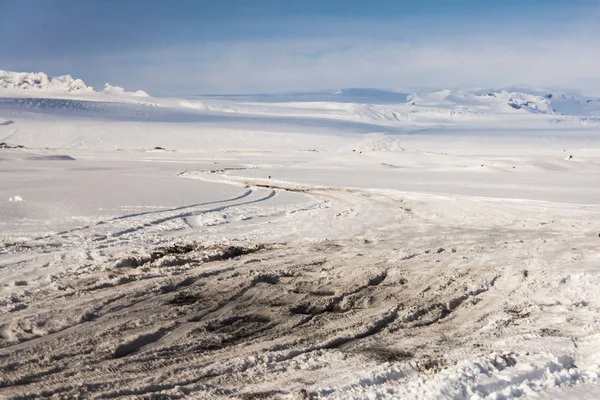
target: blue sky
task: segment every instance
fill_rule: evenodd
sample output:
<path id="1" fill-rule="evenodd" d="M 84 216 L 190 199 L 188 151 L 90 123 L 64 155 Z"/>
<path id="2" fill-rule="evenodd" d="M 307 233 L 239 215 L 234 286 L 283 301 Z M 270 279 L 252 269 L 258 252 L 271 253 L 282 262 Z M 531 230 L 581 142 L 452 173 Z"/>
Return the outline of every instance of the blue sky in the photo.
<path id="1" fill-rule="evenodd" d="M 143 89 L 155 95 L 300 91 L 349 87 L 373 87 L 398 90 L 419 87 L 487 87 L 522 84 L 593 91 L 600 91 L 600 0 L 414 0 L 410 1 L 302 0 L 172 0 L 0 0 L 0 70 L 42 71 L 52 75 L 70 74 L 96 86 L 109 82 L 130 89 Z"/>

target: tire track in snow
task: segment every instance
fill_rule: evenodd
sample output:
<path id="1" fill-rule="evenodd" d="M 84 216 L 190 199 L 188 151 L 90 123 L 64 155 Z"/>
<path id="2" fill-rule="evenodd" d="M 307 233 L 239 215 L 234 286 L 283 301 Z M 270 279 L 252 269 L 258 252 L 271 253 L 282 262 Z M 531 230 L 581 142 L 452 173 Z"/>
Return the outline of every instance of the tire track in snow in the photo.
<path id="1" fill-rule="evenodd" d="M 163 223 L 177 219 L 183 219 L 213 212 L 217 212 L 236 207 L 264 202 L 274 197 L 276 194 L 276 190 L 272 190 L 268 195 L 255 200 L 218 207 L 211 209 L 184 213 L 166 217 L 155 220 L 139 226 L 130 228 L 111 234 L 111 236 L 116 237 L 146 229 L 149 227 L 159 225 Z M 191 226 L 190 224 L 186 222 L 187 226 Z"/>
<path id="2" fill-rule="evenodd" d="M 166 209 L 128 214 L 99 221 L 94 224 L 75 228 L 43 236 L 40 236 L 23 243 L 17 243 L 21 246 L 25 244 L 54 238 L 90 229 L 114 222 L 121 221 L 153 214 L 159 214 L 172 212 L 197 207 L 201 207 L 214 204 L 225 203 L 240 200 L 250 196 L 255 192 L 251 189 L 249 189 L 240 195 L 229 199 L 224 199 L 215 201 L 199 203 Z M 17 244 L 6 243 L 6 248 L 16 246 Z"/>

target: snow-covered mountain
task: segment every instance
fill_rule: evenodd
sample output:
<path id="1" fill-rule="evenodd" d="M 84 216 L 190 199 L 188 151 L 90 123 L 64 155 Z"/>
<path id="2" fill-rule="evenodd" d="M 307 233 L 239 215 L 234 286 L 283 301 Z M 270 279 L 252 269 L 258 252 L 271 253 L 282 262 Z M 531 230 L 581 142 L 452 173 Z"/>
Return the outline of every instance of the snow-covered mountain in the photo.
<path id="1" fill-rule="evenodd" d="M 289 125 L 294 118 L 303 121 L 337 121 L 384 126 L 386 131 L 404 124 L 451 124 L 464 123 L 493 124 L 509 122 L 600 124 L 600 99 L 575 93 L 559 92 L 536 87 L 516 86 L 494 89 L 463 90 L 459 89 L 431 90 L 418 90 L 399 92 L 377 89 L 357 88 L 297 93 L 239 95 L 209 95 L 154 99 L 150 102 L 139 98 L 149 97 L 145 91 L 129 92 L 120 87 L 106 84 L 103 90 L 96 91 L 79 79 L 75 79 L 68 75 L 50 78 L 45 73 L 24 73 L 0 71 L 0 110 L 24 109 L 48 113 L 89 113 L 106 117 L 161 120 L 205 120 L 209 118 L 274 118 Z"/>
<path id="2" fill-rule="evenodd" d="M 222 109 L 218 102 L 226 102 L 231 110 L 238 113 L 243 112 L 241 104 L 261 104 L 265 107 L 275 103 L 292 105 L 296 110 L 305 109 L 325 108 L 331 112 L 346 116 L 350 113 L 363 119 L 386 120 L 413 120 L 417 117 L 426 115 L 437 118 L 458 118 L 491 116 L 522 117 L 531 114 L 553 118 L 559 118 L 563 116 L 590 117 L 600 117 L 600 99 L 573 93 L 567 93 L 522 86 L 514 86 L 500 89 L 472 90 L 420 90 L 400 92 L 363 88 L 352 88 L 326 91 L 274 94 L 194 96 L 189 99 L 201 101 L 204 106 Z"/>
<path id="3" fill-rule="evenodd" d="M 593 115 L 600 115 L 600 98 L 595 98 L 578 94 L 558 92 L 536 88 L 518 87 L 509 87 L 500 89 L 467 91 L 455 90 L 445 90 L 426 93 L 416 93 L 409 96 L 407 102 L 414 106 L 419 105 L 440 105 L 460 107 L 469 107 L 473 109 L 489 109 L 493 108 L 500 112 L 517 111 L 523 113 L 588 116 Z"/>
<path id="4" fill-rule="evenodd" d="M 122 96 L 149 97 L 146 92 L 139 90 L 135 92 L 127 92 L 123 88 L 106 83 L 105 88 L 99 92 L 95 92 L 93 87 L 86 85 L 84 81 L 80 79 L 75 79 L 70 75 L 59 76 L 50 78 L 48 75 L 42 72 L 15 72 L 0 70 L 0 90 L 16 91 L 18 92 L 23 90 L 41 92 L 71 94 L 88 94 L 99 93 L 111 95 Z"/>

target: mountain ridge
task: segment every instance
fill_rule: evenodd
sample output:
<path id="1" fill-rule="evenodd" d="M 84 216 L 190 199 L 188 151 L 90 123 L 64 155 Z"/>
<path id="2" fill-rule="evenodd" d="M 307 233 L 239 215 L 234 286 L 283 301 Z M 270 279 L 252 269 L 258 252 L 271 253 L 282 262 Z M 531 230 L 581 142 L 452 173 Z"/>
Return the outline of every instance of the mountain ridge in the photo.
<path id="1" fill-rule="evenodd" d="M 249 115 L 284 115 L 316 118 L 353 119 L 358 121 L 409 122 L 453 123 L 457 121 L 508 120 L 521 120 L 525 118 L 544 119 L 551 123 L 573 120 L 583 124 L 600 124 L 600 99 L 575 93 L 546 90 L 542 88 L 516 85 L 498 89 L 428 89 L 403 92 L 372 88 L 351 88 L 305 92 L 293 92 L 274 94 L 205 95 L 181 97 L 154 98 L 151 103 L 143 100 L 142 114 L 157 114 L 146 106 L 174 107 L 186 112 Z M 74 102 L 39 103 L 35 101 L 11 103 L 4 102 L 2 107 L 21 107 L 41 109 L 98 109 L 98 106 L 85 105 L 82 101 L 97 101 L 138 102 L 149 95 L 144 91 L 128 92 L 123 88 L 106 84 L 103 90 L 96 91 L 81 80 L 68 75 L 50 78 L 44 73 L 20 73 L 0 70 L 0 97 L 14 98 L 32 97 L 53 99 L 78 100 Z"/>

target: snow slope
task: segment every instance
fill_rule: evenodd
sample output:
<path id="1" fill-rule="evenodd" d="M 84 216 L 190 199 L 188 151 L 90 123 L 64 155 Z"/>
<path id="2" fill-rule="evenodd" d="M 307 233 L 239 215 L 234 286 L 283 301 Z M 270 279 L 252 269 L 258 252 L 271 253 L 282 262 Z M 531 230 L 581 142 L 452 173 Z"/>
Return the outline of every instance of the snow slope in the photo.
<path id="1" fill-rule="evenodd" d="M 598 249 L 600 224 L 600 136 L 594 102 L 588 98 L 528 88 L 476 91 L 427 91 L 405 94 L 359 89 L 303 94 L 174 98 L 138 98 L 113 89 L 107 93 L 12 89 L 0 90 L 0 371 L 0 398 L 83 397 L 87 398 L 304 399 L 455 399 L 596 398 L 600 381 L 600 278 Z"/>

